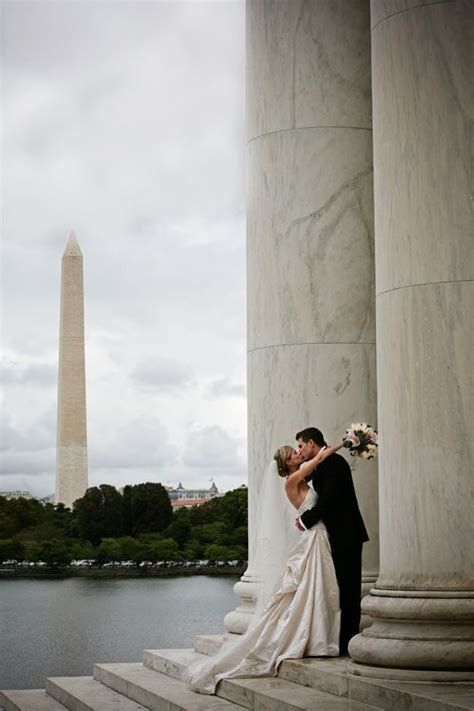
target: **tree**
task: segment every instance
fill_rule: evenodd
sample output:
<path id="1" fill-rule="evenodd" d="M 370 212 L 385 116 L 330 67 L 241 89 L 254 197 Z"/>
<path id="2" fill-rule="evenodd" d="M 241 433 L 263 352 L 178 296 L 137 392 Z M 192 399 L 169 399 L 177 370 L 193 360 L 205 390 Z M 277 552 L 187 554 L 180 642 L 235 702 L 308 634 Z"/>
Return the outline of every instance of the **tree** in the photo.
<path id="1" fill-rule="evenodd" d="M 209 544 L 214 543 L 219 545 L 223 544 L 223 540 L 222 540 L 226 533 L 226 529 L 225 524 L 221 521 L 215 521 L 212 523 L 207 523 L 195 527 L 192 532 L 192 540 L 196 540 L 203 544 Z"/>
<path id="2" fill-rule="evenodd" d="M 123 531 L 126 536 L 131 535 L 132 531 L 132 486 L 128 485 L 124 487 L 122 497 L 122 509 Z"/>
<path id="3" fill-rule="evenodd" d="M 184 508 L 174 513 L 171 523 L 163 532 L 163 536 L 173 538 L 182 550 L 184 548 L 191 535 L 191 524 L 189 520 L 188 510 Z"/>
<path id="4" fill-rule="evenodd" d="M 148 559 L 155 562 L 160 561 L 167 561 L 179 559 L 179 548 L 177 543 L 171 538 L 166 538 L 159 540 L 157 540 L 147 545 L 146 554 Z"/>
<path id="5" fill-rule="evenodd" d="M 89 488 L 84 496 L 74 502 L 74 512 L 77 519 L 79 536 L 90 541 L 95 545 L 99 545 L 101 538 L 121 536 L 122 530 L 122 498 L 120 493 L 112 486 L 104 484 L 99 487 Z"/>
<path id="6" fill-rule="evenodd" d="M 230 559 L 234 558 L 233 552 L 228 547 L 215 544 L 212 544 L 206 547 L 206 558 L 214 561 L 218 560 L 222 560 L 226 561 Z"/>
<path id="7" fill-rule="evenodd" d="M 191 560 L 206 557 L 208 546 L 224 547 L 231 558 L 243 559 L 247 558 L 247 489 L 238 489 L 216 498 L 199 507 L 180 510 L 173 514 L 168 495 L 162 484 L 148 483 L 132 486 L 125 486 L 123 496 L 112 486 L 106 484 L 88 489 L 85 495 L 74 503 L 73 513 L 62 504 L 42 506 L 38 501 L 26 499 L 9 500 L 0 496 L 0 559 L 41 560 L 43 555 L 42 543 L 48 544 L 44 549 L 49 560 L 57 556 L 59 562 L 68 556 L 72 559 L 93 559 L 99 552 L 92 547 L 99 545 L 102 539 L 111 539 L 102 550 L 102 554 L 109 553 L 117 560 L 145 560 L 185 558 Z M 65 547 L 58 546 L 61 541 L 65 543 Z"/>
<path id="8" fill-rule="evenodd" d="M 52 567 L 62 567 L 70 564 L 72 558 L 68 547 L 64 541 L 60 540 L 53 540 L 49 541 L 44 541 L 41 543 L 40 558 L 42 560 Z"/>
<path id="9" fill-rule="evenodd" d="M 90 541 L 76 540 L 71 540 L 69 546 L 72 561 L 73 560 L 84 560 L 82 559 L 91 560 L 96 557 L 96 552 L 93 546 Z"/>
<path id="10" fill-rule="evenodd" d="M 172 515 L 172 509 L 168 494 L 166 490 L 160 483 L 150 483 L 139 484 L 132 487 L 131 494 L 132 532 L 135 535 L 151 532 L 161 532 L 171 523 Z"/>
<path id="11" fill-rule="evenodd" d="M 192 526 L 219 521 L 223 522 L 229 531 L 248 524 L 248 492 L 246 488 L 240 488 L 227 493 L 222 497 L 216 497 L 199 507 L 193 508 L 189 510 L 189 520 Z"/>
<path id="12" fill-rule="evenodd" d="M 242 546 L 246 548 L 248 547 L 248 529 L 247 525 L 243 526 L 240 526 L 233 530 L 230 536 L 230 544 L 234 546 Z"/>
<path id="13" fill-rule="evenodd" d="M 245 488 L 240 488 L 224 494 L 226 496 L 213 498 L 206 506 L 208 507 L 208 513 L 212 520 L 219 520 L 224 522 L 229 529 L 234 529 L 247 524 L 248 516 L 248 490 Z"/>
<path id="14" fill-rule="evenodd" d="M 198 541 L 194 540 L 190 540 L 186 545 L 184 549 L 184 558 L 187 560 L 194 561 L 205 557 L 205 546 Z"/>
<path id="15" fill-rule="evenodd" d="M 31 562 L 35 562 L 42 559 L 43 542 L 35 540 L 27 540 L 24 544 L 24 560 Z"/>
<path id="16" fill-rule="evenodd" d="M 44 518 L 44 512 L 43 507 L 37 500 L 22 498 L 8 500 L 4 497 L 0 497 L 0 536 L 5 538 L 14 536 L 21 531 L 27 528 L 40 524 Z"/>
<path id="17" fill-rule="evenodd" d="M 9 539 L 0 539 L 0 562 L 11 559 L 16 559 L 23 556 L 18 556 L 19 548 L 18 542 L 11 538 Z"/>
<path id="18" fill-rule="evenodd" d="M 116 561 L 121 560 L 121 553 L 120 546 L 117 539 L 111 538 L 104 538 L 101 543 L 98 549 L 97 553 L 99 560 L 104 561 Z"/>
<path id="19" fill-rule="evenodd" d="M 9 538 L 15 535 L 18 531 L 18 527 L 14 516 L 9 513 L 6 508 L 2 510 L 2 508 L 0 505 L 0 537 L 5 538 Z M 5 497 L 0 497 L 0 501 L 6 501 Z"/>
<path id="20" fill-rule="evenodd" d="M 117 543 L 119 547 L 121 555 L 120 560 L 131 560 L 138 563 L 142 560 L 146 559 L 146 546 L 140 539 L 140 541 L 130 536 L 126 536 L 117 539 Z"/>

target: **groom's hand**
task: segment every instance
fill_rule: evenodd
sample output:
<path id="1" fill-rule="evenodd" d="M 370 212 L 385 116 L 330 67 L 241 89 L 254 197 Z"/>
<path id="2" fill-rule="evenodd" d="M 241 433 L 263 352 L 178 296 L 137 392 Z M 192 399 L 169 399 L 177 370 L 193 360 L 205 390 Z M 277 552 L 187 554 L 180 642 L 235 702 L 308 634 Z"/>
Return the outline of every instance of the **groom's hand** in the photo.
<path id="1" fill-rule="evenodd" d="M 295 525 L 297 529 L 301 531 L 305 531 L 306 530 L 304 526 L 302 524 L 300 520 L 300 518 L 296 518 L 295 521 Z"/>

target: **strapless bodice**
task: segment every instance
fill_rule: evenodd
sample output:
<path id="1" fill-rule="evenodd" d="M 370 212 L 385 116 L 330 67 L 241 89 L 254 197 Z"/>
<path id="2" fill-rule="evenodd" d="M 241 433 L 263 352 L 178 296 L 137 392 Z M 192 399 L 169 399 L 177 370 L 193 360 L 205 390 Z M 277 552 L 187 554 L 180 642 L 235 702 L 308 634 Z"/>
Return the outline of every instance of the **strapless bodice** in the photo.
<path id="1" fill-rule="evenodd" d="M 300 515 L 315 505 L 317 500 L 317 495 L 315 491 L 310 487 L 302 503 L 298 509 L 298 514 Z"/>

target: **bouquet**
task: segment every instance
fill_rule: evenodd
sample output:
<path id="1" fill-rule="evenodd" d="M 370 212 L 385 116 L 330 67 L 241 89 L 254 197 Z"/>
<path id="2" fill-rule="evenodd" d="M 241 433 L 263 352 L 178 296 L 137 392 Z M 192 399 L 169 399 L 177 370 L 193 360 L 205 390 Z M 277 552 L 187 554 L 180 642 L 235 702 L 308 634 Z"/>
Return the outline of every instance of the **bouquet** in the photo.
<path id="1" fill-rule="evenodd" d="M 374 458 L 377 454 L 378 442 L 378 435 L 376 430 L 370 425 L 366 423 L 353 423 L 347 431 L 343 438 L 343 446 L 349 449 L 351 456 L 361 458 L 367 460 Z"/>

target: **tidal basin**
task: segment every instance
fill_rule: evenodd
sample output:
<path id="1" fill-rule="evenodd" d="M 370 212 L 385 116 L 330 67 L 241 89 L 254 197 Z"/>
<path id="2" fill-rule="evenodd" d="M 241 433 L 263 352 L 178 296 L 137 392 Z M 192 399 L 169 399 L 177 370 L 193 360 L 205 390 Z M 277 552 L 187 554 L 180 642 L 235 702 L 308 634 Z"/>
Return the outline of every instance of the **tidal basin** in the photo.
<path id="1" fill-rule="evenodd" d="M 224 615 L 235 607 L 237 601 L 232 589 L 239 577 L 192 576 L 161 578 L 69 578 L 48 580 L 34 579 L 13 579 L 0 581 L 0 689 L 44 688 L 46 676 L 72 676 L 91 675 L 94 662 L 126 662 L 141 661 L 144 648 L 192 647 L 194 634 L 222 634 Z"/>

